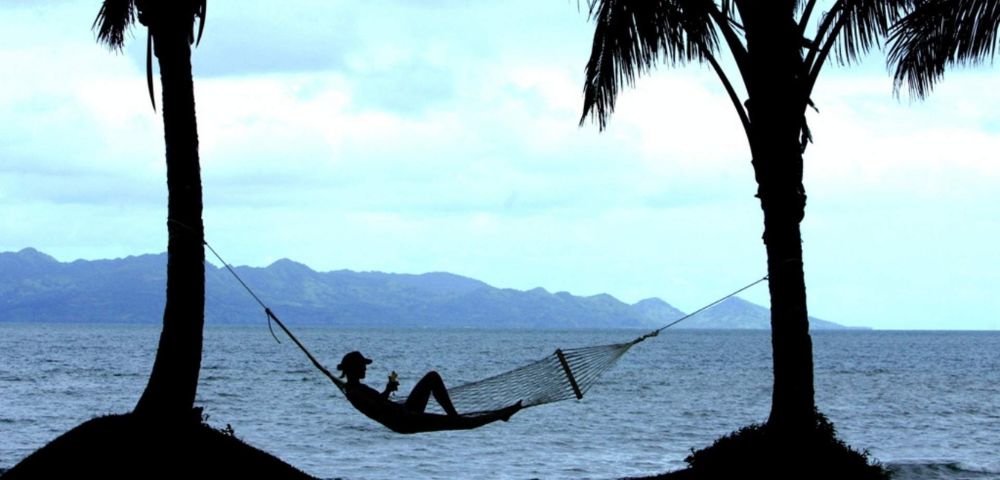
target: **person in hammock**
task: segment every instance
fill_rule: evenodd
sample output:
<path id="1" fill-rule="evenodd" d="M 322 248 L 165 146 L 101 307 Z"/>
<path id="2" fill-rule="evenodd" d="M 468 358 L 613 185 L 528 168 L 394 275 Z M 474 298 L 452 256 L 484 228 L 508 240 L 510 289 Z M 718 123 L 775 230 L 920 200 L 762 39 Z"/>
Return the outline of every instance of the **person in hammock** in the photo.
<path id="1" fill-rule="evenodd" d="M 467 429 L 474 428 L 499 420 L 507 421 L 515 413 L 522 408 L 520 401 L 502 409 L 471 415 L 462 415 L 458 413 L 453 404 L 441 376 L 435 371 L 428 372 L 414 387 L 403 404 L 391 400 L 390 395 L 398 389 L 399 384 L 392 374 L 382 393 L 360 381 L 366 377 L 367 366 L 373 362 L 356 350 L 346 354 L 336 368 L 341 372 L 341 378 L 347 378 L 344 391 L 348 400 L 357 410 L 376 421 L 400 433 L 412 433 L 426 431 Z M 429 400 L 432 395 L 444 411 L 444 415 L 425 412 Z"/>

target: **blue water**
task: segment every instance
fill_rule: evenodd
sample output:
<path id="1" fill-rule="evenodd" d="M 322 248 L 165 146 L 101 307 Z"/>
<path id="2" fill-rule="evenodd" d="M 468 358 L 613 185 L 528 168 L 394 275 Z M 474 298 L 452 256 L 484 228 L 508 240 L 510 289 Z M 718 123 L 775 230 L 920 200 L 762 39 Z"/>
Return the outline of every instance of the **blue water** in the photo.
<path id="1" fill-rule="evenodd" d="M 207 327 L 199 400 L 214 427 L 233 426 L 237 436 L 320 478 L 389 479 L 408 471 L 424 478 L 603 479 L 659 473 L 681 467 L 691 448 L 702 448 L 724 433 L 766 418 L 770 400 L 770 339 L 767 332 L 669 331 L 634 348 L 583 399 L 526 409 L 507 423 L 497 423 L 477 430 L 404 436 L 394 434 L 357 413 L 289 341 L 277 344 L 262 327 Z M 842 439 L 888 465 L 902 479 L 983 479 L 1000 477 L 1000 332 L 850 332 L 814 333 L 817 403 L 836 425 Z M 129 411 L 142 391 L 154 356 L 159 327 L 140 326 L 0 325 L 0 470 L 6 469 L 59 434 L 96 415 Z M 390 369 L 399 371 L 404 392 L 422 372 L 435 368 L 450 384 L 475 379 L 545 356 L 556 348 L 628 341 L 639 332 L 618 331 L 354 330 L 291 326 L 322 362 L 332 367 L 346 351 L 358 349 L 377 361 L 368 369 L 372 383 L 381 382 Z"/>

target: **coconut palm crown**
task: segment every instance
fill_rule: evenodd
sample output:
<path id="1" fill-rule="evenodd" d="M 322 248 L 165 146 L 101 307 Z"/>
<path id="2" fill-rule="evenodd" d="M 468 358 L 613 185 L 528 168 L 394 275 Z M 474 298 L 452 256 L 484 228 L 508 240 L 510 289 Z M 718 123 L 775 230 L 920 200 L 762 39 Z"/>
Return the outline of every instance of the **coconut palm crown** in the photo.
<path id="1" fill-rule="evenodd" d="M 166 15 L 160 11 L 163 7 L 155 0 L 104 0 L 92 26 L 97 32 L 97 40 L 112 49 L 120 51 L 124 48 L 127 33 L 137 20 L 144 26 L 150 27 L 153 22 L 165 19 Z M 181 17 L 181 25 L 190 25 L 187 33 L 189 44 L 199 45 L 204 29 L 207 10 L 207 0 L 189 0 L 186 6 L 180 1 L 167 7 Z M 153 88 L 152 58 L 153 40 L 152 27 L 147 32 L 147 45 L 146 62 L 147 84 L 151 101 L 155 109 L 155 100 Z M 183 22 L 185 15 L 190 15 L 190 21 Z M 194 28 L 196 22 L 198 26 L 197 37 Z"/>

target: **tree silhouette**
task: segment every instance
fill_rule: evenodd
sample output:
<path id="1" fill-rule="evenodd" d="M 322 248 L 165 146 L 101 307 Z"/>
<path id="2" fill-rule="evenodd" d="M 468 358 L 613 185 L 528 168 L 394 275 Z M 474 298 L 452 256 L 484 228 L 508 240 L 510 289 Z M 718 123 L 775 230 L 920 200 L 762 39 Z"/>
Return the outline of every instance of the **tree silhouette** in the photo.
<path id="1" fill-rule="evenodd" d="M 168 249 L 166 300 L 159 345 L 149 381 L 134 410 L 136 417 L 162 422 L 181 420 L 200 420 L 200 416 L 192 412 L 200 371 L 204 317 L 204 258 L 201 183 L 191 61 L 191 46 L 195 41 L 195 23 L 199 24 L 198 39 L 205 22 L 206 0 L 181 0 L 166 2 L 155 0 L 105 0 L 93 25 L 98 30 L 98 40 L 113 49 L 122 49 L 127 31 L 137 20 L 147 28 L 147 73 L 151 100 L 153 99 L 151 54 L 155 54 L 159 64 L 166 155 L 168 198 Z"/>
<path id="2" fill-rule="evenodd" d="M 619 90 L 650 71 L 660 60 L 673 67 L 693 62 L 708 64 L 718 76 L 742 124 L 749 145 L 764 221 L 763 240 L 766 248 L 770 299 L 774 378 L 772 404 L 767 425 L 780 433 L 796 434 L 816 426 L 811 338 L 809 333 L 800 226 L 805 211 L 806 195 L 802 181 L 803 154 L 811 136 L 804 117 L 818 76 L 830 57 L 843 64 L 851 63 L 877 45 L 910 5 L 911 0 L 839 0 L 830 2 L 829 10 L 814 19 L 818 0 L 589 0 L 589 14 L 596 24 L 592 50 L 586 69 L 582 123 L 591 116 L 603 131 L 613 111 Z M 732 58 L 737 75 L 730 75 L 719 56 L 724 47 Z M 742 84 L 745 101 L 736 89 Z"/>
<path id="3" fill-rule="evenodd" d="M 895 66 L 894 80 L 897 90 L 906 84 L 910 92 L 921 99 L 929 95 L 935 83 L 942 79 L 947 67 L 952 65 L 979 64 L 995 56 L 1000 25 L 1000 0 L 928 0 L 919 3 L 917 7 L 894 26 L 890 38 L 889 64 Z"/>
<path id="4" fill-rule="evenodd" d="M 193 408 L 200 370 L 204 320 L 205 282 L 201 183 L 190 47 L 201 35 L 206 15 L 206 0 L 104 0 L 94 24 L 99 41 L 118 51 L 122 50 L 127 32 L 136 20 L 147 28 L 147 84 L 153 101 L 152 54 L 159 63 L 166 156 L 168 197 L 168 248 L 166 298 L 161 335 L 154 364 L 146 387 L 131 414 L 95 417 L 64 433 L 4 473 L 3 478 L 129 478 L 140 477 L 191 478 L 314 478 L 273 456 L 239 441 L 231 426 L 219 431 L 202 422 L 200 410 Z"/>

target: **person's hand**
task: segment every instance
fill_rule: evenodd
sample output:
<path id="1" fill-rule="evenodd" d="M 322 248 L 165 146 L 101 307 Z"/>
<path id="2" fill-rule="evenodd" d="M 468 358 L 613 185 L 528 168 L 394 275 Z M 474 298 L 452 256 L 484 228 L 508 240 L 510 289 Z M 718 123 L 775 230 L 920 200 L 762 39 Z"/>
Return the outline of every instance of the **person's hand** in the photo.
<path id="1" fill-rule="evenodd" d="M 398 376 L 394 370 L 388 377 L 388 381 L 386 387 L 386 392 L 390 393 L 398 390 L 399 384 L 398 380 Z"/>

